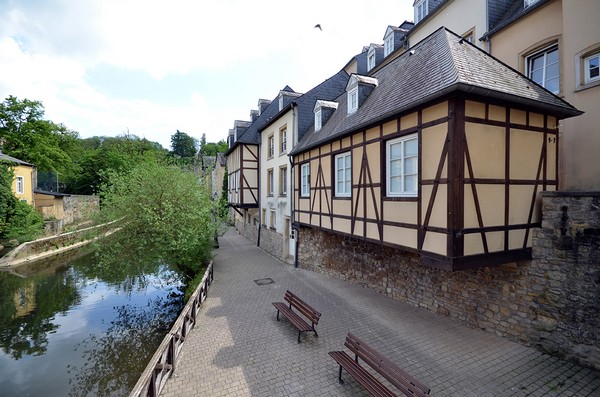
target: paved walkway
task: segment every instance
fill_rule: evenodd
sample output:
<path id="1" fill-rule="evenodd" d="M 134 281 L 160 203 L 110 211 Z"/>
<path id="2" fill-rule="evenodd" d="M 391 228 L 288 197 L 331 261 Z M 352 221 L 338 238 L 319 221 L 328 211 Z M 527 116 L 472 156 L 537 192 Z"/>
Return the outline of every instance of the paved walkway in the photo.
<path id="1" fill-rule="evenodd" d="M 296 269 L 271 257 L 231 229 L 221 238 L 214 265 L 214 280 L 196 326 L 185 342 L 176 372 L 166 385 L 161 396 L 363 396 L 367 393 L 346 373 L 344 386 L 337 383 L 338 367 L 326 352 L 341 349 L 348 330 L 362 338 L 430 387 L 432 396 L 600 396 L 600 372 L 578 366 L 482 331 L 468 328 L 455 321 L 389 298 L 367 289 L 311 271 Z M 296 343 L 297 332 L 286 319 L 276 322 L 276 311 L 270 302 L 281 301 L 287 288 L 293 291 L 323 313 L 318 327 L 319 337 L 309 334 L 303 335 L 301 344 Z M 254 281 L 267 278 L 274 280 L 271 284 L 259 285 Z"/>

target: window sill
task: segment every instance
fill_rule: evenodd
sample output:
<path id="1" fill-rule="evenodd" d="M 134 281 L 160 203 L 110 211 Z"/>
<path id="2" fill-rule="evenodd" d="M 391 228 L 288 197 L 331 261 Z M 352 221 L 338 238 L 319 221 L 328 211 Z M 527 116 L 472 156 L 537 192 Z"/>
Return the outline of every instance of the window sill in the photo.
<path id="1" fill-rule="evenodd" d="M 600 80 L 596 81 L 595 81 L 583 84 L 577 85 L 574 91 L 575 92 L 583 91 L 594 87 L 600 86 Z"/>
<path id="2" fill-rule="evenodd" d="M 350 196 L 335 196 L 334 194 L 333 199 L 336 200 L 350 200 L 353 198 Z"/>
<path id="3" fill-rule="evenodd" d="M 418 200 L 418 196 L 396 197 L 385 196 L 387 197 L 383 197 L 383 201 L 388 201 L 407 202 L 417 202 Z"/>

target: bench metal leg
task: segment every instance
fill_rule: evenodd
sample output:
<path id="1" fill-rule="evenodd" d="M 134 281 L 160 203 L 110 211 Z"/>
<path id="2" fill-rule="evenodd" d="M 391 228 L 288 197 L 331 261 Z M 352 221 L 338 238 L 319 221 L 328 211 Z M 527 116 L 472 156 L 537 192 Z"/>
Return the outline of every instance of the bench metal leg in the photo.
<path id="1" fill-rule="evenodd" d="M 298 343 L 300 343 L 300 339 L 301 333 L 303 331 L 299 331 L 298 334 Z"/>
<path id="2" fill-rule="evenodd" d="M 319 338 L 318 337 L 318 335 L 316 330 L 314 328 L 313 331 L 315 335 L 315 337 Z"/>
<path id="3" fill-rule="evenodd" d="M 344 383 L 343 379 L 342 378 L 342 367 L 340 364 L 339 369 L 339 371 L 338 382 L 343 385 Z"/>
<path id="4" fill-rule="evenodd" d="M 277 321 L 279 321 L 279 313 L 280 313 L 278 309 L 277 311 Z"/>

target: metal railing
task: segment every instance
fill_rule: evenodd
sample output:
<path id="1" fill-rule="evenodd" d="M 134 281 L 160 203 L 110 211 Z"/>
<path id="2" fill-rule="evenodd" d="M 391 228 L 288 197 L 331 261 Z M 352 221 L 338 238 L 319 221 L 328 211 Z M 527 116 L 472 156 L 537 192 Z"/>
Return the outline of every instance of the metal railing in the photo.
<path id="1" fill-rule="evenodd" d="M 208 290 L 213 280 L 213 263 L 210 262 L 199 285 L 192 295 L 168 334 L 163 340 L 128 397 L 155 397 L 159 396 L 169 377 L 175 372 L 177 360 L 181 352 L 185 340 L 188 334 L 194 327 L 199 310 L 207 295 Z"/>

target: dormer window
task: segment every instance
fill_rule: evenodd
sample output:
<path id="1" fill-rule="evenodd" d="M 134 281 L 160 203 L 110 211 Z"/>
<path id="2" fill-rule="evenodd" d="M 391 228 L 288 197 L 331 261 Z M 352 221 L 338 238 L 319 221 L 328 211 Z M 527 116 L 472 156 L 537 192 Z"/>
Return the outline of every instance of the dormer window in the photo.
<path id="1" fill-rule="evenodd" d="M 422 20 L 428 13 L 428 0 L 416 0 L 414 4 L 414 14 L 415 12 L 414 20 L 415 24 Z M 531 1 L 537 1 L 535 0 L 528 0 Z"/>
<path id="2" fill-rule="evenodd" d="M 347 114 L 350 115 L 357 111 L 357 110 L 367 98 L 373 90 L 378 84 L 377 78 L 353 74 L 352 74 L 348 81 L 346 88 L 347 96 Z"/>
<path id="3" fill-rule="evenodd" d="M 322 112 L 320 108 L 314 112 L 315 121 L 314 119 L 315 128 L 315 132 L 319 131 L 322 127 Z"/>
<path id="4" fill-rule="evenodd" d="M 279 106 L 279 110 L 280 112 L 283 108 L 284 101 L 282 93 L 281 95 L 280 93 L 278 101 Z"/>
<path id="5" fill-rule="evenodd" d="M 389 35 L 384 38 L 384 57 L 386 57 L 393 52 L 394 48 L 394 37 L 393 30 Z"/>
<path id="6" fill-rule="evenodd" d="M 350 114 L 355 113 L 358 108 L 358 86 L 356 85 L 355 87 L 349 90 L 347 94 L 348 100 L 348 112 L 346 113 Z"/>
<path id="7" fill-rule="evenodd" d="M 370 70 L 375 67 L 376 61 L 376 54 L 374 49 L 373 49 L 369 51 L 368 56 L 368 61 L 367 70 Z"/>
<path id="8" fill-rule="evenodd" d="M 318 132 L 331 116 L 338 106 L 337 102 L 328 101 L 324 100 L 317 100 L 315 104 L 314 110 L 314 126 L 315 132 Z"/>

